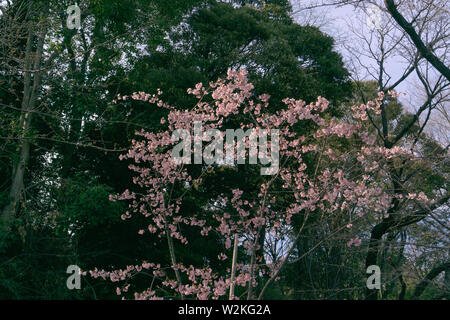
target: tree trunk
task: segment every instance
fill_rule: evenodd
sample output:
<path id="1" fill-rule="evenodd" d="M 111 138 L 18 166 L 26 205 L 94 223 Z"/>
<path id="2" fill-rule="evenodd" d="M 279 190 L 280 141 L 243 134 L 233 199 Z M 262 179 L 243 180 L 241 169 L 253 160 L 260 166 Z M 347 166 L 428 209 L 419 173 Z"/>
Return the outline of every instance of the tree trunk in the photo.
<path id="1" fill-rule="evenodd" d="M 32 116 L 35 106 L 40 86 L 40 71 L 43 47 L 46 31 L 45 21 L 41 26 L 40 32 L 38 38 L 35 52 L 32 52 L 33 32 L 33 23 L 29 22 L 30 24 L 27 41 L 25 55 L 24 88 L 23 97 L 21 107 L 22 113 L 19 121 L 21 133 L 21 137 L 20 144 L 18 148 L 19 158 L 13 170 L 11 185 L 8 204 L 2 209 L 1 217 L 4 223 L 3 227 L 7 230 L 9 229 L 18 209 L 18 206 L 22 198 L 24 187 L 24 178 L 27 165 L 29 160 L 31 143 L 27 136 L 31 125 Z M 33 71 L 33 81 L 32 83 L 31 74 Z M 29 10 L 33 10 L 30 5 Z"/>

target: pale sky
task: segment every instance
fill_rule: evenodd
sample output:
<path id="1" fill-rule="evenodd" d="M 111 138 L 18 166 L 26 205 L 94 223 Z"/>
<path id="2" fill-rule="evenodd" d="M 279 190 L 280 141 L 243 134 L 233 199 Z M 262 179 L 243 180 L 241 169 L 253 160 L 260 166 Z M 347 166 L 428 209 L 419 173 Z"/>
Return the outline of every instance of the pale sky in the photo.
<path id="1" fill-rule="evenodd" d="M 336 42 L 336 50 L 343 55 L 346 66 L 351 72 L 366 80 L 374 80 L 360 64 L 374 68 L 374 70 L 378 70 L 375 60 L 369 58 L 358 54 L 352 49 L 353 55 L 349 52 L 349 47 L 353 47 L 360 48 L 361 52 L 368 53 L 368 44 L 354 36 L 351 25 L 360 34 L 369 39 L 371 35 L 376 39 L 376 32 L 369 29 L 368 17 L 367 13 L 350 5 L 340 7 L 330 6 L 317 8 L 299 12 L 294 15 L 295 20 L 302 25 L 308 23 L 317 26 L 324 32 L 332 36 Z M 419 81 L 414 71 L 410 76 L 395 88 L 396 91 L 405 92 L 407 95 L 401 98 L 401 102 L 413 113 L 424 102 L 423 88 Z M 434 137 L 446 145 L 450 140 L 450 127 L 448 121 L 443 121 L 440 113 L 434 110 L 432 114 L 432 120 L 427 127 L 429 132 L 433 131 Z M 394 82 L 401 77 L 407 66 L 406 60 L 401 55 L 394 55 L 386 61 L 386 69 L 391 78 L 390 84 Z M 315 0 L 290 0 L 293 6 L 294 12 L 298 11 L 299 3 L 304 7 L 309 6 Z M 380 18 L 381 26 L 387 22 L 389 18 L 387 15 L 381 14 Z M 352 72 L 353 67 L 349 60 L 355 61 L 360 60 L 357 64 L 356 72 Z M 442 106 L 445 111 L 449 112 L 449 104 L 447 103 Z M 373 46 L 374 50 L 380 47 Z M 437 134 L 435 128 L 439 127 Z M 375 40 L 373 44 L 378 42 Z"/>
<path id="2" fill-rule="evenodd" d="M 360 46 L 364 45 L 363 51 L 367 51 L 367 45 L 358 40 L 353 33 L 351 27 L 353 25 L 356 31 L 370 38 L 371 31 L 368 26 L 367 19 L 368 17 L 366 13 L 359 9 L 357 11 L 352 5 L 348 5 L 341 7 L 328 7 L 313 9 L 306 12 L 297 13 L 295 16 L 296 21 L 301 25 L 306 21 L 318 26 L 321 30 L 330 35 L 336 40 L 336 50 L 342 54 L 347 66 L 351 71 L 352 67 L 349 61 L 352 57 L 346 47 L 351 46 Z M 393 80 L 399 78 L 402 74 L 406 66 L 405 61 L 402 57 L 398 56 L 387 61 L 387 69 Z M 363 56 L 359 56 L 363 64 L 377 69 L 375 61 Z M 369 80 L 373 79 L 370 75 L 366 75 L 363 68 L 357 71 L 359 76 Z M 408 86 L 404 81 L 397 89 L 397 91 L 408 91 Z M 300 0 L 291 0 L 295 13 L 296 4 Z M 371 33 L 376 38 L 376 31 Z M 381 24 L 383 23 L 384 17 L 381 17 Z M 373 43 L 375 45 L 377 43 L 375 39 Z"/>

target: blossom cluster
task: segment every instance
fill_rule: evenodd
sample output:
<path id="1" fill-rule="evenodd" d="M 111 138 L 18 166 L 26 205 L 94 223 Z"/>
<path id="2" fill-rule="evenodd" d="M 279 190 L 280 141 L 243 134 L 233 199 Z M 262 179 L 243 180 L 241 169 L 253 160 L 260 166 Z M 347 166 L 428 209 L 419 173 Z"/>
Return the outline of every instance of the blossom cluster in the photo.
<path id="1" fill-rule="evenodd" d="M 326 115 L 331 103 L 322 97 L 311 103 L 290 98 L 284 99 L 285 108 L 275 112 L 269 112 L 270 95 L 264 94 L 254 98 L 252 84 L 248 82 L 246 70 L 229 70 L 226 78 L 211 82 L 207 88 L 200 84 L 187 91 L 198 99 L 197 104 L 190 109 L 181 110 L 164 102 L 159 98 L 161 92 L 152 95 L 142 92 L 134 93 L 130 96 L 118 96 L 115 102 L 131 100 L 144 102 L 150 105 L 167 109 L 168 113 L 160 122 L 167 128 L 160 132 L 136 132 L 139 139 L 133 140 L 130 150 L 120 159 L 133 161 L 129 168 L 136 173 L 133 181 L 140 191 L 136 192 L 125 190 L 122 194 L 110 196 L 112 201 L 125 200 L 129 202 L 129 210 L 121 216 L 124 220 L 132 218 L 134 214 L 142 214 L 149 223 L 137 231 L 141 235 L 149 233 L 168 240 L 169 250 L 172 240 L 189 246 L 189 241 L 183 230 L 190 228 L 198 231 L 199 236 L 208 237 L 212 231 L 222 239 L 223 251 L 216 257 L 206 257 L 209 261 L 216 259 L 221 263 L 232 263 L 228 258 L 234 237 L 238 236 L 238 244 L 252 256 L 260 249 L 260 230 L 269 230 L 271 236 L 281 237 L 283 228 L 292 224 L 293 217 L 297 215 L 341 215 L 346 221 L 343 228 L 351 231 L 354 218 L 375 214 L 385 215 L 392 203 L 394 197 L 398 199 L 399 195 L 388 191 L 384 184 L 388 173 L 384 168 L 391 159 L 401 157 L 408 161 L 414 161 L 414 156 L 410 151 L 399 147 L 388 148 L 376 146 L 376 136 L 363 125 L 369 111 L 378 114 L 385 95 L 381 92 L 376 100 L 352 108 L 354 118 L 348 121 L 333 119 Z M 193 130 L 193 122 L 200 122 L 207 128 L 221 128 L 232 119 L 239 121 L 241 129 L 252 128 L 260 130 L 278 129 L 280 133 L 280 169 L 276 174 L 262 181 L 258 187 L 258 199 L 253 199 L 240 189 L 224 190 L 223 194 L 210 200 L 216 209 L 209 220 L 196 213 L 186 213 L 181 210 L 185 195 L 192 187 L 202 185 L 202 175 L 213 168 L 205 166 L 197 177 L 191 174 L 188 166 L 171 161 L 172 133 L 178 129 Z M 176 294 L 204 299 L 218 299 L 226 295 L 231 285 L 242 286 L 255 285 L 267 275 L 274 277 L 289 257 L 281 256 L 278 260 L 264 263 L 239 263 L 233 284 L 230 268 L 223 274 L 217 274 L 209 265 L 186 266 L 182 263 L 174 263 L 172 254 L 172 264 L 165 266 L 148 262 L 109 272 L 95 269 L 89 273 L 94 277 L 100 277 L 114 282 L 125 281 L 126 285 L 116 289 L 119 295 L 129 291 L 129 282 L 135 273 L 150 270 L 160 286 L 172 291 Z M 161 298 L 161 290 L 151 285 L 147 290 L 133 294 L 136 299 L 152 299 Z M 422 193 L 411 193 L 404 197 L 424 202 L 431 201 Z M 359 246 L 363 241 L 348 231 L 349 236 L 347 246 Z M 307 122 L 312 123 L 312 132 L 299 134 L 298 125 Z M 277 196 L 277 191 L 290 192 L 290 202 L 286 205 L 285 200 Z M 338 141 L 347 141 L 345 147 Z"/>

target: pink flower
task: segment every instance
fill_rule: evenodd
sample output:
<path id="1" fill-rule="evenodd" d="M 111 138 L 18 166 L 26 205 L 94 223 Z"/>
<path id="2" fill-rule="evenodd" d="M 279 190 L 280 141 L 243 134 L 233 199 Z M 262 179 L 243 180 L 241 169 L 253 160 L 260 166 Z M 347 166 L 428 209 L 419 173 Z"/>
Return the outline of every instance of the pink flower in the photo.
<path id="1" fill-rule="evenodd" d="M 218 259 L 223 261 L 224 260 L 228 259 L 227 258 L 227 257 L 224 253 L 220 253 L 218 256 Z"/>
<path id="2" fill-rule="evenodd" d="M 347 246 L 350 247 L 353 245 L 357 247 L 361 245 L 361 239 L 357 238 L 353 238 L 351 239 L 347 242 Z"/>

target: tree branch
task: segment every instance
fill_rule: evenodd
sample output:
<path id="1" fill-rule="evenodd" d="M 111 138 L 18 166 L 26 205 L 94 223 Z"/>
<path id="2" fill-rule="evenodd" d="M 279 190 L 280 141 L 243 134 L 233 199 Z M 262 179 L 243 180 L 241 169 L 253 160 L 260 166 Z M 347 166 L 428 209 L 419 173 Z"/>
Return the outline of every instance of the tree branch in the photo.
<path id="1" fill-rule="evenodd" d="M 450 81 L 450 70 L 437 56 L 433 54 L 432 50 L 426 46 L 411 24 L 406 20 L 398 10 L 396 5 L 393 0 L 385 0 L 385 4 L 388 11 L 401 28 L 407 33 L 423 57 L 441 73 L 446 79 Z"/>
<path id="2" fill-rule="evenodd" d="M 434 267 L 426 276 L 416 287 L 415 289 L 413 298 L 417 300 L 424 291 L 430 282 L 442 272 L 445 271 L 450 270 L 450 261 L 446 262 Z"/>

